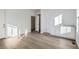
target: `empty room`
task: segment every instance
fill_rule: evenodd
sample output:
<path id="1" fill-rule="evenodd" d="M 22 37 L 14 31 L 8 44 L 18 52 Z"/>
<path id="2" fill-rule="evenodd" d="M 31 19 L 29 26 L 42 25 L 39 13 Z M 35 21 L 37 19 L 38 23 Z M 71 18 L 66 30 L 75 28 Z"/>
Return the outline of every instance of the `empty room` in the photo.
<path id="1" fill-rule="evenodd" d="M 75 9 L 0 9 L 0 48 L 3 49 L 77 49 L 78 47 L 76 41 L 76 24 L 77 10 Z"/>

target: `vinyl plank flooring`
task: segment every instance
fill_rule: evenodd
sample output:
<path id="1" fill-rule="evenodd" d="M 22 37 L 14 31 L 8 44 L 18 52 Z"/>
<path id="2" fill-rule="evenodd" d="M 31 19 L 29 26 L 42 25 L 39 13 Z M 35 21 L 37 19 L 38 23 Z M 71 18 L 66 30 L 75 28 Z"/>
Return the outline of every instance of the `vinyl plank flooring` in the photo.
<path id="1" fill-rule="evenodd" d="M 5 48 L 12 49 L 14 48 L 15 49 L 75 49 L 78 47 L 76 45 L 72 44 L 72 40 L 68 40 L 63 38 L 54 37 L 50 36 L 46 36 L 39 33 L 28 33 L 27 36 L 21 37 L 17 37 L 17 36 L 12 38 L 4 39 L 0 40 L 0 48 L 5 49 L 3 48 L 7 49 Z"/>

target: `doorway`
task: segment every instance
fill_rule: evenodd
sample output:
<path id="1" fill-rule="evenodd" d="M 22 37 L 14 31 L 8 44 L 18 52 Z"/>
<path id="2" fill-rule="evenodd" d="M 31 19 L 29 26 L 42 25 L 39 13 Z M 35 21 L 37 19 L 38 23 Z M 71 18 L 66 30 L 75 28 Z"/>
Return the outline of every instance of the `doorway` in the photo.
<path id="1" fill-rule="evenodd" d="M 41 17 L 39 13 L 37 16 L 31 16 L 31 32 L 39 32 L 40 34 L 41 30 Z"/>
<path id="2" fill-rule="evenodd" d="M 35 24 L 35 28 L 36 26 L 35 31 L 39 33 L 41 32 L 41 23 L 40 14 L 37 14 L 36 17 L 35 22 L 36 20 Z"/>
<path id="3" fill-rule="evenodd" d="M 41 31 L 41 18 L 40 14 L 38 14 L 39 18 L 39 34 Z"/>
<path id="4" fill-rule="evenodd" d="M 35 16 L 31 16 L 31 32 L 35 32 Z"/>

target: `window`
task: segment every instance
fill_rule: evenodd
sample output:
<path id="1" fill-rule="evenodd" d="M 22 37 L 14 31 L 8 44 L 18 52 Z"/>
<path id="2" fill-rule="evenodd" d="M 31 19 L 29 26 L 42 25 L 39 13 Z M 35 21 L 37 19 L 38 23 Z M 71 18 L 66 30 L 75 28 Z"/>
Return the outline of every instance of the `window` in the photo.
<path id="1" fill-rule="evenodd" d="M 9 24 L 7 26 L 7 36 L 16 36 L 18 34 L 17 31 L 17 27 Z"/>
<path id="2" fill-rule="evenodd" d="M 55 26 L 61 24 L 62 24 L 62 15 L 58 15 L 60 16 L 55 17 Z"/>
<path id="3" fill-rule="evenodd" d="M 63 34 L 71 32 L 71 27 L 63 26 L 61 26 L 60 31 L 61 34 Z"/>

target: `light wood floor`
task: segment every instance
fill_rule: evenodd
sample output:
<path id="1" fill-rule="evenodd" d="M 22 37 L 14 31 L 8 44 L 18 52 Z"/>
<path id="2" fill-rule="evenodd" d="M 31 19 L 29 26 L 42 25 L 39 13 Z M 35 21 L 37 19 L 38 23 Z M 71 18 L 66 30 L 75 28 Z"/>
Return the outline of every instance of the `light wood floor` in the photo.
<path id="1" fill-rule="evenodd" d="M 26 36 L 22 37 L 16 37 L 5 39 L 0 40 L 0 48 L 4 49 L 2 48 L 8 48 L 13 49 L 11 48 L 20 49 L 73 49 L 77 48 L 77 46 L 71 43 L 73 42 L 70 40 L 65 39 L 61 38 L 54 37 L 48 36 L 43 35 L 38 33 L 28 33 Z"/>

